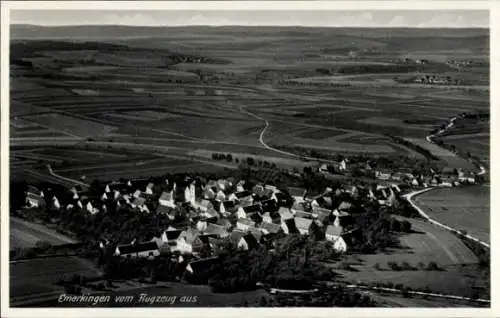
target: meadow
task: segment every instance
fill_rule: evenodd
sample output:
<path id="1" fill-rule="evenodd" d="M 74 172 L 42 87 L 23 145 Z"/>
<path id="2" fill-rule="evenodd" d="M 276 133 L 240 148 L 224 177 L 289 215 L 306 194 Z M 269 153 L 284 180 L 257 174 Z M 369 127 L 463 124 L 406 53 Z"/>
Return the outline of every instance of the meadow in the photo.
<path id="1" fill-rule="evenodd" d="M 367 255 L 357 254 L 350 255 L 346 263 L 352 264 L 354 270 L 336 269 L 342 275 L 342 279 L 352 282 L 375 283 L 387 283 L 400 284 L 406 287 L 423 289 L 428 288 L 433 291 L 448 294 L 460 295 L 469 297 L 476 293 L 489 298 L 489 284 L 482 269 L 478 267 L 478 259 L 466 245 L 457 237 L 451 233 L 430 223 L 423 221 L 398 217 L 410 221 L 412 225 L 413 233 L 402 234 L 399 239 L 400 247 L 389 249 L 385 252 Z M 394 261 L 401 267 L 405 261 L 412 269 L 395 270 L 387 264 Z M 424 270 L 430 262 L 435 262 L 440 270 Z"/>
<path id="2" fill-rule="evenodd" d="M 416 203 L 432 218 L 442 223 L 457 229 L 465 231 L 470 235 L 490 244 L 490 186 L 480 185 L 461 188 L 439 189 L 433 190 L 416 197 Z"/>

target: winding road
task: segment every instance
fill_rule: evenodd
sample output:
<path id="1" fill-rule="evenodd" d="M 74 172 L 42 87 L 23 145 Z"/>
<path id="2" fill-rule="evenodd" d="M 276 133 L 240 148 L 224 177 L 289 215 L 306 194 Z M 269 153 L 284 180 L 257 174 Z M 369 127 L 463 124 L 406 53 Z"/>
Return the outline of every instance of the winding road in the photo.
<path id="1" fill-rule="evenodd" d="M 403 196 L 410 204 L 423 218 L 432 223 L 440 227 L 455 233 L 463 236 L 471 240 L 476 242 L 489 249 L 491 245 L 487 243 L 469 235 L 470 234 L 462 234 L 462 232 L 456 229 L 441 223 L 440 222 L 429 217 L 412 199 L 417 196 L 421 194 L 435 189 L 439 189 L 441 187 L 429 187 L 409 193 Z M 437 135 L 443 134 L 447 130 L 453 128 L 454 124 L 457 119 L 457 116 L 452 117 L 446 127 L 442 129 L 437 132 L 426 137 L 426 141 L 434 144 L 433 138 Z M 483 175 L 487 172 L 484 166 L 479 165 L 479 172 L 476 173 L 476 175 Z"/>
<path id="2" fill-rule="evenodd" d="M 262 117 L 248 111 L 244 106 L 240 106 L 240 111 L 253 117 L 264 122 L 265 124 L 259 136 L 259 143 L 265 148 L 271 151 L 272 151 L 294 157 L 295 158 L 303 159 L 313 161 L 332 162 L 334 161 L 329 160 L 312 157 L 299 155 L 289 152 L 278 149 L 268 145 L 264 140 L 264 136 L 267 130 L 270 126 L 269 121 Z"/>

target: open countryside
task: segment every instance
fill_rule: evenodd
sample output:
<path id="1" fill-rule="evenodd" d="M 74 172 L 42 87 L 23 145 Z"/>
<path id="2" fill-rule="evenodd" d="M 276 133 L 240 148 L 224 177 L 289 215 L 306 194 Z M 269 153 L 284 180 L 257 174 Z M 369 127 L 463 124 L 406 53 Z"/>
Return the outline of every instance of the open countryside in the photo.
<path id="1" fill-rule="evenodd" d="M 235 307 L 488 307 L 490 303 L 489 144 L 489 29 L 383 29 L 274 27 L 157 27 L 107 26 L 55 27 L 12 25 L 10 51 L 10 190 L 10 270 L 11 306 L 71 307 L 75 304 L 57 302 L 58 294 L 115 296 L 145 293 L 156 296 L 193 295 L 198 299 L 189 304 L 176 303 L 172 306 Z M 166 306 L 135 302 L 127 304 L 107 303 L 99 306 Z"/>

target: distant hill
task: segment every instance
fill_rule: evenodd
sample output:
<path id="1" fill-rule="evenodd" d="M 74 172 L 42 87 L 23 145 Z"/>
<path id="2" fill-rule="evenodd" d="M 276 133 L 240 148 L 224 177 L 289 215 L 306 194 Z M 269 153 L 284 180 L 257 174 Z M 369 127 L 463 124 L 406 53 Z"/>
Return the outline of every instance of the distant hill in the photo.
<path id="1" fill-rule="evenodd" d="M 487 40 L 489 36 L 489 29 L 442 29 L 406 28 L 319 28 L 297 27 L 273 27 L 265 26 L 259 27 L 237 26 L 223 26 L 219 27 L 203 26 L 163 27 L 139 26 L 100 25 L 68 26 L 44 26 L 19 24 L 11 26 L 11 39 L 54 38 L 85 38 L 118 38 L 141 37 L 159 37 L 173 35 L 191 34 L 204 35 L 215 35 L 228 34 L 235 35 L 249 32 L 254 34 L 287 36 L 308 35 L 336 35 L 383 39 L 384 38 L 473 38 L 482 38 Z"/>

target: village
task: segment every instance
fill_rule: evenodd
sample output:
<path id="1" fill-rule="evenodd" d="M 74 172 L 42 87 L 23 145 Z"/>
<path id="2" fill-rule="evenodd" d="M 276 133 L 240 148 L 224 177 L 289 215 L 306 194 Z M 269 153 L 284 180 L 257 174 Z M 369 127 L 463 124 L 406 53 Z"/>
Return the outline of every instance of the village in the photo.
<path id="1" fill-rule="evenodd" d="M 190 260 L 185 269 L 193 274 L 195 270 L 208 267 L 227 244 L 238 250 L 252 250 L 264 244 L 272 248 L 275 239 L 294 234 L 315 237 L 328 242 L 336 254 L 346 253 L 363 235 L 353 216 L 362 214 L 368 205 L 380 210 L 393 211 L 405 193 L 429 187 L 452 187 L 476 182 L 473 172 L 465 174 L 462 170 L 445 168 L 438 172 L 431 169 L 428 175 L 415 175 L 405 170 L 394 172 L 382 169 L 373 169 L 366 163 L 362 170 L 373 176 L 372 182 L 346 181 L 335 188 L 327 186 L 319 191 L 311 191 L 303 187 L 285 187 L 263 182 L 232 178 L 209 179 L 188 176 L 176 180 L 165 178 L 160 184 L 141 180 L 118 181 L 96 184 L 90 190 L 77 185 L 63 193 L 56 194 L 51 188 L 44 189 L 29 185 L 26 195 L 26 210 L 47 209 L 62 214 L 71 212 L 84 214 L 87 220 L 112 210 L 118 213 L 123 209 L 137 214 L 154 215 L 166 219 L 169 225 L 147 239 L 135 238 L 131 241 L 118 241 L 117 236 L 104 233 L 93 242 L 102 250 L 112 250 L 112 255 L 128 259 L 142 258 L 153 259 L 164 253 L 174 253 L 179 256 L 179 263 L 186 257 Z M 346 158 L 334 165 L 322 163 L 313 173 L 323 177 L 336 173 L 348 173 L 356 167 Z"/>

